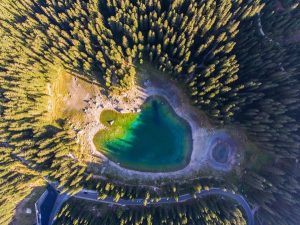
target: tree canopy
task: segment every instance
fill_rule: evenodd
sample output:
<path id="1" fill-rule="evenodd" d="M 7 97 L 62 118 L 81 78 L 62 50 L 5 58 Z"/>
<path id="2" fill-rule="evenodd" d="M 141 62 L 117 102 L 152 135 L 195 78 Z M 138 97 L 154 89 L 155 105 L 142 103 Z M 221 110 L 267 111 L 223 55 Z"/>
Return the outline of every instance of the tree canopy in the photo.
<path id="1" fill-rule="evenodd" d="M 295 1 L 288 1 L 282 6 L 284 11 L 277 10 L 273 2 L 268 0 L 265 4 L 258 0 L 247 1 L 215 0 L 200 1 L 196 0 L 73 0 L 2 0 L 0 4 L 0 151 L 0 206 L 0 224 L 10 224 L 16 205 L 45 177 L 56 182 L 71 194 L 80 191 L 91 176 L 87 171 L 87 164 L 72 157 L 79 147 L 70 123 L 62 118 L 50 124 L 44 120 L 48 100 L 47 83 L 56 78 L 51 69 L 61 67 L 69 73 L 97 83 L 109 91 L 120 92 L 130 89 L 134 85 L 138 74 L 135 66 L 146 61 L 163 72 L 168 73 L 170 78 L 182 83 L 193 104 L 205 112 L 219 126 L 235 126 L 244 131 L 258 150 L 247 154 L 236 184 L 229 184 L 245 195 L 250 202 L 258 208 L 256 214 L 257 224 L 293 225 L 298 223 L 300 216 L 300 186 L 299 169 L 300 139 L 299 132 L 300 82 L 299 78 L 300 66 L 300 45 L 298 39 L 282 40 L 287 33 L 291 35 L 300 27 L 300 7 Z M 172 218 L 180 218 L 181 223 L 197 224 L 199 219 L 204 224 L 212 218 L 215 222 L 224 219 L 211 204 L 209 209 L 198 203 L 184 206 L 179 210 L 168 209 L 154 210 L 158 217 L 158 221 L 168 221 Z M 116 200 L 121 197 L 135 198 L 141 193 L 113 182 L 102 181 L 96 186 L 101 196 L 113 195 Z M 129 224 L 133 217 L 137 224 L 151 224 L 151 213 L 146 211 L 120 211 L 119 224 Z M 227 224 L 240 219 L 240 210 L 232 208 L 226 216 Z M 75 222 L 72 214 L 65 214 L 61 220 L 72 221 L 78 224 L 85 219 L 83 214 Z M 72 212 L 74 206 L 65 206 Z M 93 224 L 86 221 L 82 224 Z"/>

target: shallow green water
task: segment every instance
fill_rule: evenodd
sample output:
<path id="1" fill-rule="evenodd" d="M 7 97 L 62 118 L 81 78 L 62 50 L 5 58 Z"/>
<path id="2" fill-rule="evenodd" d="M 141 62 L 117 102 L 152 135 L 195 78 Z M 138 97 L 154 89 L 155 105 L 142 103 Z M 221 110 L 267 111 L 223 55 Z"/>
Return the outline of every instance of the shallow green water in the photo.
<path id="1" fill-rule="evenodd" d="M 142 110 L 138 117 L 131 123 L 130 127 L 122 138 L 111 140 L 105 143 L 103 152 L 107 157 L 125 167 L 131 169 L 145 171 L 152 171 L 156 172 L 161 171 L 167 171 L 179 169 L 185 166 L 189 161 L 192 148 L 192 140 L 191 129 L 188 123 L 177 115 L 167 101 L 161 97 L 153 96 L 148 98 L 142 107 Z"/>

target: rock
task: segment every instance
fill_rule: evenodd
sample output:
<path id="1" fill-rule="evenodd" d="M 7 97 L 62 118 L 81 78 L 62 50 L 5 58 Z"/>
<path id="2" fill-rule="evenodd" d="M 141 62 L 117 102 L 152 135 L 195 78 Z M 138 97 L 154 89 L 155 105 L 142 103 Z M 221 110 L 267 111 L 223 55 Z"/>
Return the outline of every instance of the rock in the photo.
<path id="1" fill-rule="evenodd" d="M 26 214 L 32 214 L 32 210 L 30 208 L 26 208 L 26 212 L 25 210 Z"/>
<path id="2" fill-rule="evenodd" d="M 114 124 L 114 120 L 109 120 L 107 121 L 109 125 L 113 125 Z"/>
<path id="3" fill-rule="evenodd" d="M 121 112 L 121 108 L 117 107 L 115 107 L 115 109 L 117 112 Z"/>

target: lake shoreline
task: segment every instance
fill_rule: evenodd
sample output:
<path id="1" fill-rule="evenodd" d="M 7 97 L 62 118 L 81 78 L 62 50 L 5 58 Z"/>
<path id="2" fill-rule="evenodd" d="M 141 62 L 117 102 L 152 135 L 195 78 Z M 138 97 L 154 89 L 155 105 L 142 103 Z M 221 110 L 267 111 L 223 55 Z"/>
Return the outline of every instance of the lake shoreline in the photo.
<path id="1" fill-rule="evenodd" d="M 101 171 L 102 175 L 108 174 L 113 174 L 121 178 L 125 176 L 127 180 L 134 179 L 148 179 L 173 178 L 186 177 L 193 174 L 198 173 L 201 168 L 208 166 L 209 154 L 206 141 L 207 138 L 213 131 L 212 127 L 207 117 L 197 109 L 190 105 L 190 100 L 179 87 L 177 87 L 173 81 L 161 81 L 160 78 L 153 76 L 149 70 L 139 71 L 141 77 L 143 77 L 142 82 L 129 92 L 115 99 L 115 97 L 110 98 L 100 97 L 96 98 L 96 105 L 101 103 L 101 106 L 96 113 L 94 111 L 94 116 L 98 119 L 102 110 L 113 109 L 123 113 L 140 111 L 140 107 L 149 96 L 157 95 L 166 99 L 178 116 L 187 121 L 191 128 L 192 132 L 192 148 L 189 162 L 186 166 L 178 170 L 162 172 L 146 172 L 133 170 L 122 167 L 117 163 L 110 160 L 103 154 L 97 150 L 93 142 L 93 138 L 97 131 L 104 128 L 99 122 L 96 126 L 89 130 L 88 137 L 88 142 L 91 149 L 91 153 L 96 157 L 100 158 L 104 162 L 104 166 Z M 124 104 L 121 99 L 128 96 L 135 101 Z M 92 108 L 89 112 L 93 113 Z M 161 79 L 165 79 L 163 76 Z"/>
<path id="2" fill-rule="evenodd" d="M 177 115 L 175 111 L 166 99 L 157 95 L 150 95 L 141 106 L 141 112 L 136 114 L 135 118 L 122 136 L 114 136 L 114 130 L 121 126 L 122 128 L 122 117 L 126 117 L 127 113 L 123 114 L 114 111 L 111 118 L 106 118 L 106 120 L 113 119 L 114 123 L 111 125 L 105 121 L 101 121 L 106 125 L 106 129 L 98 131 L 94 139 L 94 143 L 97 148 L 101 152 L 108 158 L 122 167 L 128 169 L 143 172 L 170 172 L 182 169 L 187 166 L 190 161 L 192 150 L 192 131 L 189 123 L 185 120 Z M 159 108 L 154 109 L 153 102 L 156 102 L 155 106 Z M 157 123 L 163 125 L 157 128 Z M 161 118 L 156 121 L 155 118 Z M 153 147 L 151 147 L 155 143 L 157 144 Z M 100 116 L 105 112 L 104 110 Z M 108 135 L 110 138 L 106 139 Z"/>
<path id="3" fill-rule="evenodd" d="M 91 154 L 94 158 L 93 162 L 93 173 L 108 177 L 113 176 L 127 180 L 144 180 L 173 179 L 192 177 L 200 172 L 203 168 L 214 169 L 214 165 L 211 161 L 209 146 L 209 140 L 214 134 L 218 134 L 219 130 L 215 129 L 206 115 L 191 104 L 189 97 L 185 94 L 182 88 L 176 82 L 171 80 L 165 75 L 161 75 L 162 73 L 154 69 L 152 70 L 143 65 L 138 73 L 139 79 L 136 86 L 127 92 L 125 92 L 118 96 L 107 96 L 101 93 L 96 96 L 91 105 L 86 109 L 86 113 L 90 121 L 81 133 L 80 131 L 81 139 L 85 141 L 86 148 L 90 150 Z M 99 120 L 102 110 L 115 110 L 121 113 L 140 112 L 142 105 L 147 98 L 154 95 L 158 95 L 166 99 L 178 116 L 187 121 L 191 128 L 193 144 L 189 163 L 184 167 L 178 170 L 171 171 L 151 172 L 146 172 L 128 169 L 121 166 L 117 163 L 108 159 L 104 154 L 97 150 L 93 142 L 93 138 L 97 132 L 105 127 Z M 232 165 L 224 167 L 215 167 L 220 171 L 229 171 L 232 167 Z"/>

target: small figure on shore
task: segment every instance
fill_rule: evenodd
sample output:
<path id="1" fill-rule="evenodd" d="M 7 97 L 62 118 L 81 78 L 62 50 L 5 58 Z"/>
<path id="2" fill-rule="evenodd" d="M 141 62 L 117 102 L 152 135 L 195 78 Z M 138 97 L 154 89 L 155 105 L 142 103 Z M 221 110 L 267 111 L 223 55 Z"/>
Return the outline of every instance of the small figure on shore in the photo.
<path id="1" fill-rule="evenodd" d="M 107 121 L 110 126 L 114 124 L 114 120 L 109 120 Z"/>

